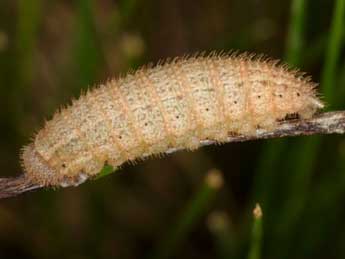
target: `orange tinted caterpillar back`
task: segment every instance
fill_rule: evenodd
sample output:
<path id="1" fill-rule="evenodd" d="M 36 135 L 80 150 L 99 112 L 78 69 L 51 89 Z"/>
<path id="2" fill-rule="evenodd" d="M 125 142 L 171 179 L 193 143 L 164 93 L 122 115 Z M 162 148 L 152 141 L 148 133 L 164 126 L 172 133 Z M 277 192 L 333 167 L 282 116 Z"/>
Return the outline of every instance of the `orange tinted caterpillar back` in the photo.
<path id="1" fill-rule="evenodd" d="M 247 55 L 219 55 L 213 54 L 209 56 L 199 56 L 188 58 L 180 58 L 153 67 L 143 68 L 122 78 L 108 82 L 82 96 L 69 107 L 55 114 L 52 120 L 47 122 L 43 129 L 39 131 L 32 143 L 25 147 L 22 156 L 25 177 L 26 189 L 33 184 L 39 186 L 64 186 L 77 185 L 98 174 L 106 163 L 116 168 L 128 161 L 139 159 L 152 155 L 170 152 L 177 149 L 197 149 L 201 140 L 209 139 L 220 143 L 225 141 L 229 134 L 238 135 L 255 135 L 258 128 L 267 129 L 274 129 L 279 121 L 292 114 L 297 114 L 302 118 L 309 118 L 324 106 L 315 93 L 315 84 L 298 72 L 290 70 L 274 61 Z"/>

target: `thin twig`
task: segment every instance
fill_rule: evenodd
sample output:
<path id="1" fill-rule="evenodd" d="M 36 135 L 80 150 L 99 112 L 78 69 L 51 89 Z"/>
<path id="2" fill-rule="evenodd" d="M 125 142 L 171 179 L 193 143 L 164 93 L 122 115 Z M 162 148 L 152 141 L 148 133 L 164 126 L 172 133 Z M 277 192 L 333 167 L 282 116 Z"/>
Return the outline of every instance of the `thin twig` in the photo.
<path id="1" fill-rule="evenodd" d="M 337 111 L 333 112 L 322 113 L 317 115 L 310 119 L 304 120 L 299 119 L 291 120 L 286 120 L 281 122 L 276 129 L 272 130 L 258 129 L 255 135 L 249 136 L 239 135 L 229 136 L 226 142 L 241 142 L 260 139 L 279 138 L 285 137 L 306 135 L 325 134 L 345 134 L 345 111 Z M 212 140 L 204 140 L 199 143 L 203 146 L 210 145 L 216 142 Z"/>

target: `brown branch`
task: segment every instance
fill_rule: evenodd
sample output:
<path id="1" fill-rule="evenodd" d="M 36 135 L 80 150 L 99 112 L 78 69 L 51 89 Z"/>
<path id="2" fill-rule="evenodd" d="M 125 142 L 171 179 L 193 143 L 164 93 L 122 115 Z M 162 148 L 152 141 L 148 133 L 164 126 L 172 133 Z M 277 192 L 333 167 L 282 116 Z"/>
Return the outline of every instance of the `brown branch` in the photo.
<path id="1" fill-rule="evenodd" d="M 275 138 L 280 138 L 285 137 L 306 135 L 325 134 L 345 134 L 345 111 L 337 111 L 333 112 L 322 113 L 314 116 L 313 118 L 305 120 L 299 119 L 289 120 L 285 120 L 279 123 L 277 128 L 273 130 L 258 129 L 256 134 L 250 136 L 244 135 L 235 135 L 229 136 L 225 142 L 242 142 L 252 140 Z M 218 141 L 210 140 L 201 140 L 200 143 L 201 146 L 205 146 L 214 144 Z M 171 153 L 176 151 L 179 149 L 171 149 L 166 153 Z"/>
<path id="2" fill-rule="evenodd" d="M 10 178 L 0 178 L 0 199 L 16 196 L 25 192 L 31 191 L 37 189 L 41 188 L 44 186 L 37 184 L 33 183 L 27 178 L 25 174 L 19 175 L 21 176 Z"/>
<path id="3" fill-rule="evenodd" d="M 293 120 L 287 120 L 280 122 L 277 128 L 273 130 L 258 129 L 255 135 L 250 136 L 242 135 L 237 135 L 229 136 L 226 142 L 241 142 L 259 139 L 278 138 L 292 136 L 323 134 L 345 134 L 345 111 L 338 111 L 336 112 L 331 112 L 319 114 L 310 119 L 306 120 L 297 119 Z M 0 178 L 0 199 L 18 195 L 24 192 L 33 190 L 34 189 L 42 188 L 43 186 L 32 183 L 24 175 L 16 178 Z M 201 140 L 199 145 L 204 146 L 214 144 L 217 142 L 213 140 Z M 165 153 L 170 153 L 180 150 L 175 148 L 176 149 L 170 149 Z"/>

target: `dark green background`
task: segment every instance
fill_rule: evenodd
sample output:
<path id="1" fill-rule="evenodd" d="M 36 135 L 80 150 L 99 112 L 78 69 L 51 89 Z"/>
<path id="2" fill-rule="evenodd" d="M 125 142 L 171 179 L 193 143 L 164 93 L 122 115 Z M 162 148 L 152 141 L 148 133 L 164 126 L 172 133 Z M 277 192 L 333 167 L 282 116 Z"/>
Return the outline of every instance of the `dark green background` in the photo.
<path id="1" fill-rule="evenodd" d="M 206 147 L 194 152 L 183 152 L 126 166 L 112 175 L 88 182 L 76 188 L 38 191 L 0 202 L 0 258 L 153 258 L 163 258 L 162 254 L 170 254 L 176 258 L 247 258 L 250 246 L 252 223 L 251 210 L 256 202 L 260 202 L 264 213 L 263 223 L 262 258 L 345 258 L 345 142 L 343 136 L 328 136 L 262 141 Z M 163 58 L 204 51 L 233 49 L 267 54 L 308 72 L 316 82 L 322 82 L 320 88 L 329 109 L 345 109 L 345 45 L 343 39 L 345 27 L 344 0 L 283 0 L 208 0 L 198 1 L 176 0 L 164 1 L 142 0 L 102 1 L 12 0 L 0 0 L 0 159 L 1 177 L 21 174 L 19 158 L 20 149 L 54 112 L 58 108 L 69 103 L 69 99 L 78 97 L 81 91 L 148 62 L 156 62 Z M 223 171 L 224 186 L 210 194 L 203 184 L 205 175 L 212 167 Z"/>

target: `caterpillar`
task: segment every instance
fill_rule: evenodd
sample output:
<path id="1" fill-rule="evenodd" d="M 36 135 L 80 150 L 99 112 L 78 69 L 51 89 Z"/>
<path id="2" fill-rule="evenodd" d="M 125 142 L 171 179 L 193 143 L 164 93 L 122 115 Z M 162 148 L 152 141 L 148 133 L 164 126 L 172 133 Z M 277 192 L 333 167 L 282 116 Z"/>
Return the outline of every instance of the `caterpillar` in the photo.
<path id="1" fill-rule="evenodd" d="M 217 143 L 224 143 L 229 135 L 255 136 L 258 129 L 275 129 L 278 122 L 294 114 L 303 119 L 311 118 L 318 110 L 324 107 L 315 90 L 316 85 L 309 77 L 305 77 L 303 73 L 289 69 L 278 61 L 247 54 L 214 54 L 177 58 L 164 62 L 160 62 L 155 66 L 146 66 L 121 78 L 110 80 L 83 95 L 69 106 L 58 111 L 35 136 L 30 144 L 24 147 L 21 156 L 24 174 L 16 178 L 0 179 L 0 197 L 12 196 L 25 191 L 41 187 L 68 186 L 77 186 L 89 178 L 95 177 L 107 163 L 116 169 L 124 163 L 163 153 L 169 153 L 181 149 L 193 150 L 198 148 L 202 140 L 211 140 Z"/>

